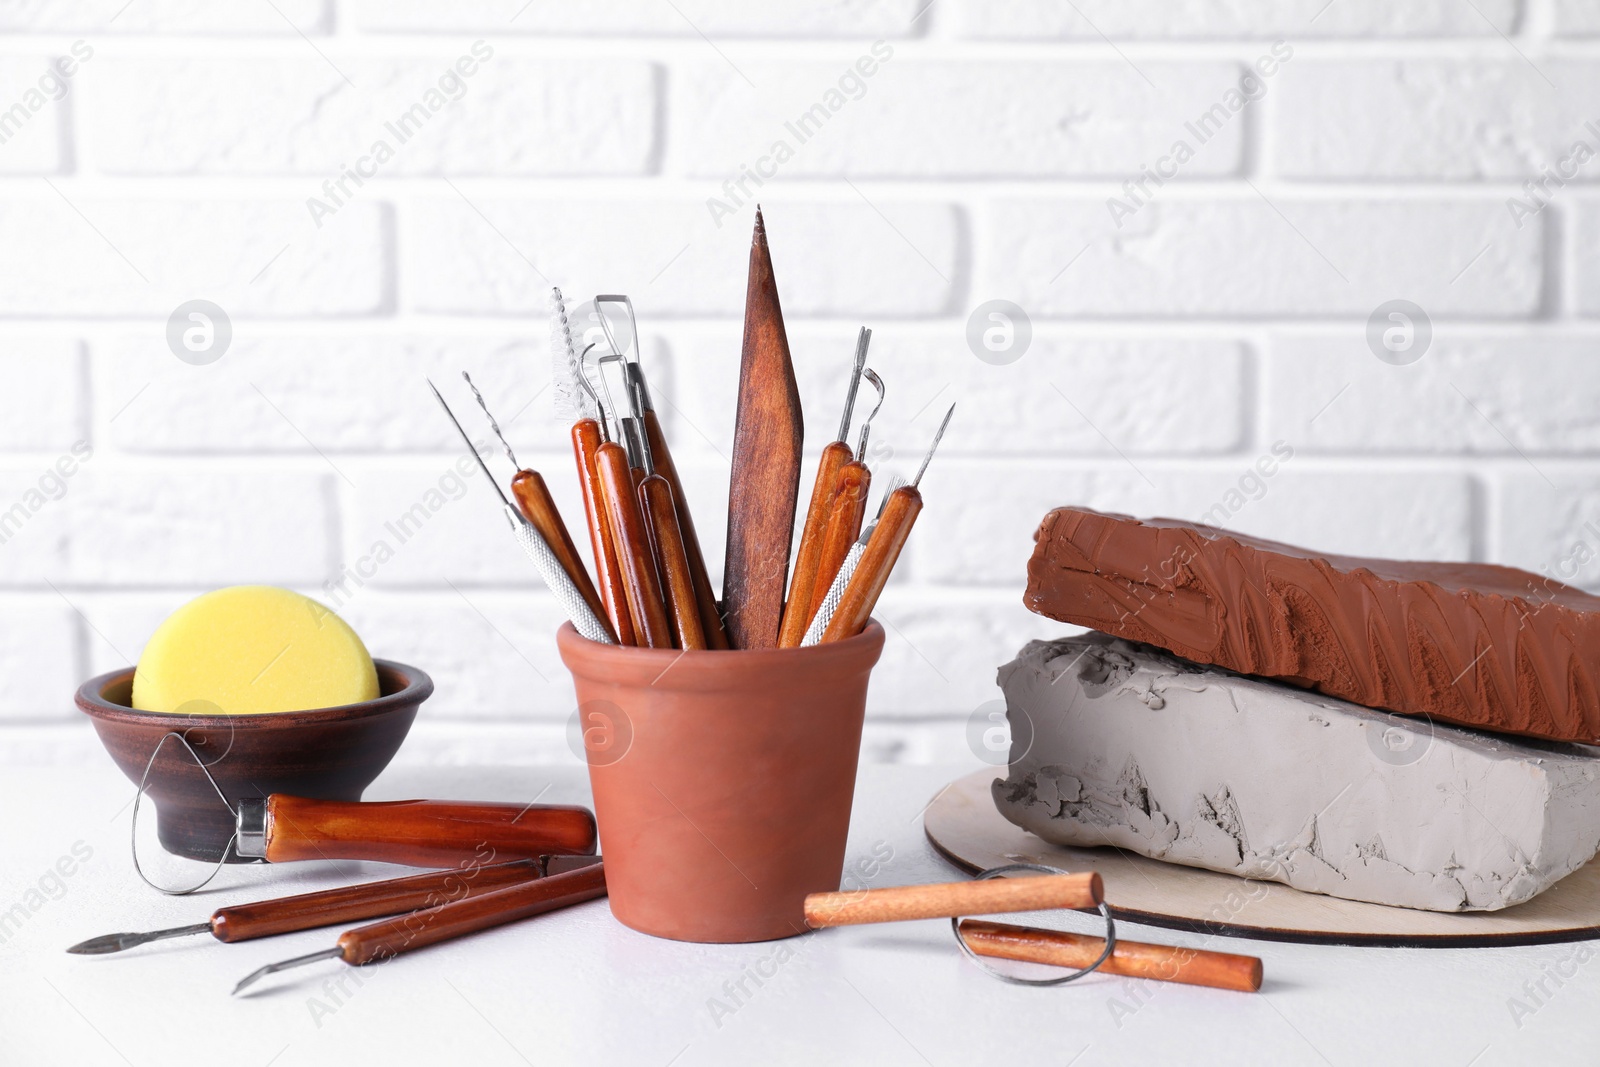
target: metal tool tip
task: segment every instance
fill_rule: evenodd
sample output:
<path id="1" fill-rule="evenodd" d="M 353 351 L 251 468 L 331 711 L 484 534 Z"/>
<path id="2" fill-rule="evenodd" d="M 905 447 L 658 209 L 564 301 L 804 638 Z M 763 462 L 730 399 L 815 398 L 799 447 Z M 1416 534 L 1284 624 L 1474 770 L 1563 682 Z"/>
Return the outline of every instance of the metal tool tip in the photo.
<path id="1" fill-rule="evenodd" d="M 231 992 L 231 995 L 237 995 L 264 976 L 272 971 L 271 966 L 261 968 L 247 976 L 238 982 Z"/>
<path id="2" fill-rule="evenodd" d="M 89 939 L 69 947 L 65 951 L 71 954 L 86 955 L 93 955 L 113 953 L 121 950 L 123 946 L 123 940 L 130 935 L 120 933 L 100 936 Z"/>

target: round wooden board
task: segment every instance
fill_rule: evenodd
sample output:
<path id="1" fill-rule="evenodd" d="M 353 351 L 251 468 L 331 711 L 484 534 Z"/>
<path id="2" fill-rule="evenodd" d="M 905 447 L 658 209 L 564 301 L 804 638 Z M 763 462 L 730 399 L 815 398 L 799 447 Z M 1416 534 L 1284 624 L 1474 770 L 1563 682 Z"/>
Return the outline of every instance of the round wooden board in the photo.
<path id="1" fill-rule="evenodd" d="M 1600 938 L 1600 860 L 1590 863 L 1529 902 L 1497 912 L 1438 913 L 1372 904 L 1303 892 L 1283 885 L 1157 861 L 1112 848 L 1079 848 L 1051 844 L 1008 822 L 996 809 L 989 786 L 1000 774 L 988 768 L 956 780 L 937 794 L 924 815 L 925 832 L 934 847 L 952 863 L 970 872 L 1020 862 L 1042 863 L 1074 871 L 1098 870 L 1104 882 L 1107 901 L 1115 918 L 1169 928 L 1267 940 L 1328 944 L 1455 948 L 1556 943 Z"/>

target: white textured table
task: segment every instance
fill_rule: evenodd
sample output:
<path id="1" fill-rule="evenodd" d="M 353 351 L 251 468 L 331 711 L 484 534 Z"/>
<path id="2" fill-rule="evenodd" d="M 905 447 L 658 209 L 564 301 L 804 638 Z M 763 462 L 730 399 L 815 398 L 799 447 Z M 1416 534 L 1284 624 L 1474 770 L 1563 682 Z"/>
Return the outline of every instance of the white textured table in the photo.
<path id="1" fill-rule="evenodd" d="M 0 794 L 0 1064 L 262 1065 L 361 1064 L 926 1064 L 1294 1063 L 1451 1065 L 1593 1063 L 1600 1052 L 1600 954 L 1592 944 L 1485 950 L 1354 949 L 1226 940 L 1214 946 L 1263 956 L 1267 983 L 1257 996 L 1097 976 L 1060 988 L 1028 989 L 996 982 L 958 956 L 944 921 L 835 930 L 764 946 L 699 946 L 656 940 L 622 928 L 599 901 L 357 970 L 329 961 L 266 979 L 258 996 L 229 997 L 235 980 L 264 963 L 330 946 L 336 928 L 228 946 L 201 935 L 103 957 L 69 957 L 62 948 L 92 934 L 194 923 L 220 905 L 390 875 L 397 869 L 374 864 L 231 867 L 211 890 L 190 898 L 163 898 L 137 881 L 126 851 L 130 785 L 108 764 L 90 771 L 4 771 Z M 847 866 L 872 886 L 945 880 L 958 876 L 927 846 L 918 813 L 940 786 L 971 767 L 866 767 L 860 779 Z M 551 782 L 550 802 L 588 802 L 581 769 L 393 770 L 368 791 L 369 800 L 416 796 L 526 801 Z M 1200 944 L 1199 939 L 1122 923 L 1123 937 Z M 48 875 L 75 848 L 89 859 L 69 861 L 70 876 Z"/>

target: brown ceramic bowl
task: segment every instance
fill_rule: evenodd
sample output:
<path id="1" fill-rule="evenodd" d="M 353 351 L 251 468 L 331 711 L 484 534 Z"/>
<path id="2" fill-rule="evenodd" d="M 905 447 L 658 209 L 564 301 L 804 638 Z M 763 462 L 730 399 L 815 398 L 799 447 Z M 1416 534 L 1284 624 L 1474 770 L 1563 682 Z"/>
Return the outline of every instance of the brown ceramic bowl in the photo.
<path id="1" fill-rule="evenodd" d="M 391 760 L 407 735 L 421 704 L 433 691 L 433 682 L 422 670 L 393 661 L 375 660 L 381 694 L 377 699 L 340 707 L 284 713 L 237 715 L 196 715 L 147 712 L 130 708 L 133 668 L 111 672 L 85 682 L 76 693 L 76 705 L 89 717 L 112 759 L 137 786 L 159 741 L 171 732 L 187 740 L 229 802 L 226 807 L 193 756 L 175 739 L 165 742 L 150 769 L 146 790 L 156 806 L 159 842 L 169 853 L 215 863 L 227 850 L 229 862 L 246 862 L 227 847 L 236 825 L 232 811 L 241 799 L 281 793 L 308 798 L 355 801 Z"/>
<path id="2" fill-rule="evenodd" d="M 614 917 L 635 930 L 675 940 L 716 943 L 767 941 L 806 932 L 803 901 L 808 893 L 840 889 L 870 673 L 884 646 L 884 629 L 873 620 L 859 636 L 805 648 L 750 651 L 682 651 L 618 646 L 587 641 L 568 623 L 557 632 L 560 655 L 575 679 L 585 752 L 605 859 L 609 902 Z"/>

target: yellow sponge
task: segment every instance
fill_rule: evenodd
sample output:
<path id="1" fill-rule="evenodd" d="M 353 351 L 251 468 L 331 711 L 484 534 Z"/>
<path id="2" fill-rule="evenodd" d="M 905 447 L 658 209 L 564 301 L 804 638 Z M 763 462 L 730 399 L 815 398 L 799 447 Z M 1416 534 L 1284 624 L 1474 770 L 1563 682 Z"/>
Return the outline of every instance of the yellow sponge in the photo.
<path id="1" fill-rule="evenodd" d="M 296 711 L 346 705 L 376 698 L 380 694 L 374 662 L 360 639 L 346 623 L 322 604 L 289 590 L 267 586 L 238 586 L 213 591 L 190 601 L 166 619 L 148 642 L 137 666 L 132 691 L 134 709 L 158 712 L 247 714 Z"/>

